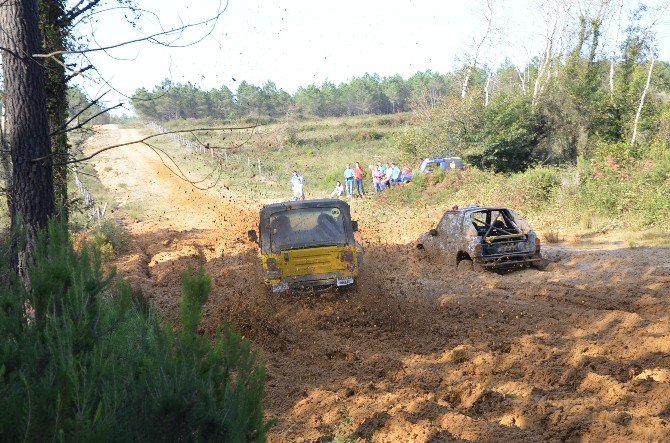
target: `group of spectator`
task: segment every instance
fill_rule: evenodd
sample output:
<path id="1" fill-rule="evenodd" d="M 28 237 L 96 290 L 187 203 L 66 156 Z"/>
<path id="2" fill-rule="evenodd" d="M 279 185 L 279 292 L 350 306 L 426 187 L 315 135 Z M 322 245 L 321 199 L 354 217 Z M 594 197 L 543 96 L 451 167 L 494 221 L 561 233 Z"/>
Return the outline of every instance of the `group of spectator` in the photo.
<path id="1" fill-rule="evenodd" d="M 412 170 L 406 165 L 402 168 L 394 163 L 387 163 L 384 165 L 378 161 L 377 165 L 370 165 L 369 168 L 371 172 L 374 186 L 376 192 L 382 192 L 390 188 L 394 188 L 403 183 L 406 183 L 412 180 Z"/>
<path id="2" fill-rule="evenodd" d="M 406 183 L 412 180 L 412 169 L 405 165 L 402 169 L 394 163 L 387 163 L 384 165 L 380 162 L 375 165 L 369 165 L 368 168 L 371 174 L 374 188 L 377 193 L 385 191 L 387 189 L 398 186 L 402 183 Z M 343 173 L 345 185 L 338 181 L 330 197 L 342 197 L 345 193 L 350 198 L 355 196 L 362 198 L 366 197 L 364 186 L 365 171 L 358 161 L 353 168 L 348 163 Z"/>
<path id="3" fill-rule="evenodd" d="M 378 161 L 377 165 L 369 165 L 368 168 L 372 177 L 372 182 L 376 193 L 384 192 L 387 189 L 393 188 L 411 181 L 413 176 L 412 170 L 406 165 L 401 168 L 393 162 L 384 164 Z M 355 197 L 365 198 L 367 194 L 364 186 L 365 170 L 358 161 L 354 166 L 347 164 L 343 174 L 344 180 L 344 185 L 341 181 L 337 181 L 335 188 L 330 195 L 334 198 L 339 198 L 345 195 L 350 198 Z M 305 200 L 304 187 L 304 179 L 297 171 L 293 171 L 290 183 L 293 194 L 293 201 L 301 200 Z"/>

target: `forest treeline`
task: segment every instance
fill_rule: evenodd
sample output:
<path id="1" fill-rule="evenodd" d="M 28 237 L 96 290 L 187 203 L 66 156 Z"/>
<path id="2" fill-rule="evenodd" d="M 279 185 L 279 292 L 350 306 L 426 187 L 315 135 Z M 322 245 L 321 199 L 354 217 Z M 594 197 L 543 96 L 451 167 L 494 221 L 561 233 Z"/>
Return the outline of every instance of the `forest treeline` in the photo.
<path id="1" fill-rule="evenodd" d="M 473 70 L 476 75 L 463 85 L 468 95 L 447 94 L 440 99 L 437 106 L 418 108 L 415 123 L 399 135 L 398 142 L 409 153 L 418 157 L 433 154 L 437 148 L 446 148 L 467 158 L 470 163 L 483 169 L 501 172 L 523 171 L 532 166 L 574 164 L 581 158 L 587 160 L 598 158 L 619 162 L 631 159 L 660 158 L 668 155 L 670 139 L 670 63 L 657 60 L 657 50 L 647 28 L 635 20 L 622 32 L 623 38 L 614 55 L 605 51 L 602 32 L 602 17 L 582 17 L 575 26 L 576 39 L 561 53 L 553 53 L 549 43 L 546 53 L 521 69 L 507 63 L 495 71 Z"/>
<path id="2" fill-rule="evenodd" d="M 399 75 L 383 78 L 376 74 L 366 74 L 338 85 L 327 81 L 320 86 L 314 84 L 299 88 L 294 94 L 290 94 L 269 80 L 260 87 L 242 80 L 234 92 L 226 86 L 205 90 L 191 83 L 174 83 L 166 79 L 149 91 L 144 88 L 138 89 L 132 97 L 132 105 L 140 117 L 157 120 L 172 120 L 190 118 L 212 118 L 229 120 L 251 116 L 276 118 L 297 112 L 309 116 L 325 117 L 373 114 L 385 114 L 410 111 L 416 103 L 436 104 L 440 98 L 449 94 L 456 85 L 458 74 L 442 74 L 428 70 L 404 79 Z"/>
<path id="3" fill-rule="evenodd" d="M 560 50 L 555 45 L 558 35 L 548 34 L 546 50 L 522 67 L 507 61 L 494 70 L 473 58 L 454 71 L 443 74 L 427 70 L 405 79 L 400 76 L 382 77 L 376 74 L 366 74 L 339 85 L 329 82 L 300 88 L 291 95 L 270 81 L 259 87 L 242 80 L 235 92 L 227 87 L 204 90 L 190 83 L 175 83 L 165 80 L 151 90 L 138 89 L 131 100 L 139 117 L 155 120 L 171 120 L 208 118 L 230 120 L 252 118 L 264 121 L 296 116 L 311 117 L 332 117 L 413 111 L 413 124 L 401 129 L 395 139 L 411 157 L 421 157 L 448 152 L 463 155 L 472 164 L 485 169 L 504 172 L 524 170 L 534 165 L 576 164 L 578 157 L 591 158 L 596 155 L 617 158 L 640 158 L 652 152 L 667 150 L 670 136 L 670 64 L 659 60 L 653 34 L 642 22 L 650 13 L 643 7 L 633 12 L 630 22 L 621 29 L 621 37 L 612 51 L 607 47 L 603 31 L 606 15 L 581 16 L 567 27 L 571 33 Z"/>

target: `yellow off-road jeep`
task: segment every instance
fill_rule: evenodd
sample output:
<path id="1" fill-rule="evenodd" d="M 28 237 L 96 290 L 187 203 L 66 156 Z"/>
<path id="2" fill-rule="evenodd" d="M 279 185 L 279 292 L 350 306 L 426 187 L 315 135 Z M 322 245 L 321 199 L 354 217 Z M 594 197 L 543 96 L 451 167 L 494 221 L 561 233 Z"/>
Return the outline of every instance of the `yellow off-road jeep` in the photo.
<path id="1" fill-rule="evenodd" d="M 265 284 L 271 288 L 273 292 L 281 292 L 289 290 L 314 289 L 355 285 L 362 264 L 363 248 L 354 238 L 354 233 L 357 229 L 357 222 L 351 220 L 349 205 L 344 201 L 329 199 L 280 203 L 267 205 L 260 210 L 259 239 L 255 231 L 249 231 L 249 239 L 258 242 L 261 252 L 261 260 Z"/>

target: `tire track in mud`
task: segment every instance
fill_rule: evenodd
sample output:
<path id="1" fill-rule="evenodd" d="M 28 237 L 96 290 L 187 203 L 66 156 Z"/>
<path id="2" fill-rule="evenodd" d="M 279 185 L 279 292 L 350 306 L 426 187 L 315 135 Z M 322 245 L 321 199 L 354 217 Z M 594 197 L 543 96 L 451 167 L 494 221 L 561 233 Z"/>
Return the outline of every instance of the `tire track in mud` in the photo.
<path id="1" fill-rule="evenodd" d="M 362 239 L 367 248 L 365 273 L 357 291 L 313 296 L 271 295 L 261 286 L 255 247 L 242 238 L 257 222 L 258 202 L 234 201 L 219 194 L 196 191 L 170 174 L 152 152 L 131 147 L 95 160 L 101 179 L 120 202 L 131 202 L 134 195 L 149 196 L 162 219 L 128 225 L 138 249 L 118 263 L 122 274 L 134 280 L 166 319 L 177 322 L 181 272 L 202 263 L 213 280 L 213 292 L 205 308 L 202 330 L 209 333 L 228 320 L 266 354 L 268 369 L 267 412 L 279 420 L 271 434 L 271 441 L 330 441 L 336 434 L 364 441 L 534 441 L 582 439 L 620 441 L 670 439 L 670 329 L 669 274 L 661 264 L 669 262 L 668 250 L 578 250 L 562 247 L 547 250 L 558 262 L 545 272 L 529 270 L 500 275 L 491 273 L 459 275 L 439 261 L 419 259 L 412 246 L 413 239 L 437 219 L 434 214 L 408 214 L 383 224 L 370 214 L 369 202 L 351 202 L 361 222 Z M 137 135 L 131 130 L 110 129 L 101 135 L 127 141 Z"/>

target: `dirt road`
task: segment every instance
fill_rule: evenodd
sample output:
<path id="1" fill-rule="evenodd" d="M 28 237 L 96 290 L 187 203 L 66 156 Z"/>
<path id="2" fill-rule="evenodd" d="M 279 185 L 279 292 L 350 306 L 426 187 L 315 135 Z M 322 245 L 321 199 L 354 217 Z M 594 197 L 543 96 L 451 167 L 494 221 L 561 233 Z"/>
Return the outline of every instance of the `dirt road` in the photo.
<path id="1" fill-rule="evenodd" d="M 122 206 L 142 199 L 156 215 L 151 222 L 128 223 L 137 250 L 120 261 L 120 271 L 142 288 L 165 317 L 176 322 L 182 270 L 203 263 L 215 282 L 202 325 L 207 332 L 229 320 L 265 354 L 268 367 L 267 412 L 279 420 L 271 434 L 272 441 L 329 441 L 335 438 L 375 442 L 502 441 L 666 441 L 670 439 L 670 250 L 650 248 L 622 249 L 592 245 L 548 248 L 547 254 L 554 262 L 546 272 L 529 270 L 503 275 L 487 273 L 458 276 L 442 265 L 419 260 L 409 242 L 435 221 L 433 215 L 398 216 L 392 224 L 375 222 L 369 208 L 355 207 L 367 249 L 365 280 L 355 294 L 314 296 L 270 296 L 262 289 L 255 269 L 256 249 L 242 238 L 257 223 L 255 203 L 232 200 L 218 192 L 197 191 L 170 173 L 153 152 L 137 145 L 103 154 L 94 161 L 100 178 Z M 98 145 L 135 138 L 135 131 L 109 127 L 93 142 Z"/>

